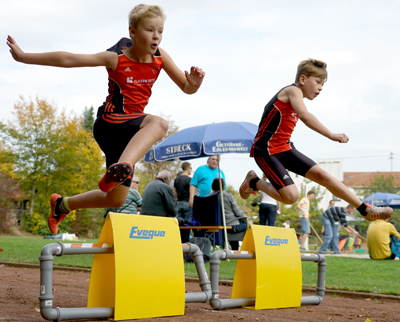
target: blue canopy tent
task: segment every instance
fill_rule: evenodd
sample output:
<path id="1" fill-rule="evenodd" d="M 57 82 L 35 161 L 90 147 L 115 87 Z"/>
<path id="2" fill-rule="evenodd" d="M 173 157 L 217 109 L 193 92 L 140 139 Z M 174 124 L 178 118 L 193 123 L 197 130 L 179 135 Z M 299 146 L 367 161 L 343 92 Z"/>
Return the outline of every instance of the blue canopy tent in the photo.
<path id="1" fill-rule="evenodd" d="M 182 160 L 186 160 L 214 155 L 229 153 L 249 153 L 258 129 L 257 125 L 247 122 L 222 122 L 187 128 L 176 133 L 167 138 L 152 148 L 145 154 L 145 162 L 155 162 L 170 161 L 178 158 Z"/>
<path id="2" fill-rule="evenodd" d="M 377 192 L 369 196 L 363 200 L 363 202 L 376 206 L 383 206 L 390 207 L 396 209 L 400 209 L 400 195 L 394 194 Z"/>
<path id="3" fill-rule="evenodd" d="M 171 161 L 177 158 L 181 160 L 187 160 L 215 155 L 230 153 L 249 153 L 252 146 L 258 129 L 257 125 L 247 122 L 224 122 L 220 123 L 215 123 L 187 128 L 176 133 L 167 138 L 152 148 L 145 154 L 145 162 L 154 162 Z M 224 231 L 225 241 L 227 241 L 227 236 L 223 198 L 221 198 L 222 216 Z M 218 162 L 218 169 L 220 184 L 221 186 L 221 179 L 220 166 Z"/>

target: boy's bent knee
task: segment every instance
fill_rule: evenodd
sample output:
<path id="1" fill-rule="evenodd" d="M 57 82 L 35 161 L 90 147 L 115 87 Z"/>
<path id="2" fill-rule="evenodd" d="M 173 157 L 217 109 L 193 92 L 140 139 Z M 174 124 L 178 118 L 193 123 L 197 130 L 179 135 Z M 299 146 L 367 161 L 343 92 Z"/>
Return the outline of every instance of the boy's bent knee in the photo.
<path id="1" fill-rule="evenodd" d="M 110 201 L 109 209 L 110 208 L 118 208 L 124 205 L 125 201 L 126 200 L 114 200 Z"/>
<path id="2" fill-rule="evenodd" d="M 117 194 L 119 195 L 113 194 L 112 196 L 108 195 L 107 198 L 107 202 L 108 208 L 118 208 L 124 205 L 125 201 L 126 201 L 127 195 L 123 194 Z"/>
<path id="3" fill-rule="evenodd" d="M 298 200 L 298 196 L 285 196 L 284 198 L 283 196 L 283 201 L 281 201 L 285 204 L 289 205 L 294 203 Z"/>
<path id="4" fill-rule="evenodd" d="M 160 129 L 163 133 L 164 134 L 168 131 L 169 125 L 167 121 L 161 118 L 160 119 L 160 124 L 159 122 Z"/>
<path id="5" fill-rule="evenodd" d="M 161 139 L 166 133 L 167 133 L 169 125 L 167 121 L 160 117 L 152 115 L 150 115 L 146 117 L 144 122 L 142 123 L 144 128 L 145 127 L 149 125 L 150 125 L 155 132 L 159 132 L 158 133 Z"/>
<path id="6" fill-rule="evenodd" d="M 281 202 L 282 202 L 285 204 L 292 204 L 296 202 L 298 200 L 299 196 L 297 189 L 285 189 L 285 191 L 280 190 L 280 194 L 282 198 Z"/>

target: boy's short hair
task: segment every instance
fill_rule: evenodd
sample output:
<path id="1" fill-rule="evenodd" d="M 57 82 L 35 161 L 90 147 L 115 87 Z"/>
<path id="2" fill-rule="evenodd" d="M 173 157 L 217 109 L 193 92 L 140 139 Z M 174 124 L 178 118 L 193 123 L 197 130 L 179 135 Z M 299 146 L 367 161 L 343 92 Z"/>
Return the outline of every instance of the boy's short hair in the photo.
<path id="1" fill-rule="evenodd" d="M 191 167 L 191 164 L 188 162 L 183 162 L 182 165 L 182 170 L 184 171 Z"/>
<path id="2" fill-rule="evenodd" d="M 328 77 L 327 70 L 327 64 L 324 62 L 319 60 L 314 59 L 310 59 L 306 60 L 302 60 L 298 66 L 295 82 L 295 83 L 298 82 L 301 75 L 305 75 L 307 77 L 312 76 L 317 77 L 323 79 L 325 83 L 326 82 Z"/>
<path id="3" fill-rule="evenodd" d="M 145 18 L 149 18 L 162 17 L 165 22 L 166 19 L 166 15 L 165 15 L 163 10 L 160 6 L 156 5 L 151 5 L 139 4 L 133 8 L 129 14 L 129 25 L 135 28 L 136 28 L 140 20 L 141 19 Z"/>
<path id="4" fill-rule="evenodd" d="M 212 190 L 215 191 L 221 191 L 221 188 L 219 182 L 219 178 L 214 178 L 212 184 Z M 221 178 L 221 183 L 222 187 L 225 187 L 225 183 L 223 178 Z"/>
<path id="5" fill-rule="evenodd" d="M 313 190 L 309 190 L 311 191 L 308 191 L 307 196 L 313 194 L 315 195 L 315 192 Z"/>

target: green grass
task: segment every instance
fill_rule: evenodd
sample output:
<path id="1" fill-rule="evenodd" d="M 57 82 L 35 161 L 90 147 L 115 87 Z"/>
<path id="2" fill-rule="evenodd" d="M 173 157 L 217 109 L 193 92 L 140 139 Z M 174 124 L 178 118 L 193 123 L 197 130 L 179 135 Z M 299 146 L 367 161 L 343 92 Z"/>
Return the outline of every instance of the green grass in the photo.
<path id="1" fill-rule="evenodd" d="M 383 294 L 400 295 L 400 261 L 376 261 L 368 259 L 361 259 L 338 257 L 331 257 L 327 257 L 326 288 L 331 289 L 362 292 L 369 292 L 379 294 Z M 39 238 L 24 238 L 0 237 L 0 246 L 3 250 L 0 254 L 0 261 L 7 261 L 11 262 L 39 264 L 39 258 L 41 250 L 45 244 L 58 241 L 47 240 Z M 54 265 L 89 268 L 90 269 L 94 255 L 87 255 L 71 256 L 67 255 L 54 258 Z M 302 262 L 303 286 L 308 287 L 315 287 L 317 282 L 317 264 L 313 262 Z M 236 260 L 221 261 L 220 270 L 220 279 L 233 279 L 236 265 Z M 197 277 L 196 269 L 193 263 L 185 263 L 185 275 L 191 277 Z M 85 242 L 90 243 L 97 242 L 97 240 L 82 240 L 78 243 Z M 208 274 L 210 265 L 207 262 L 206 267 Z"/>
<path id="2" fill-rule="evenodd" d="M 6 261 L 20 263 L 24 263 L 39 264 L 39 257 L 43 246 L 52 243 L 58 242 L 61 240 L 51 240 L 40 238 L 3 237 L 0 237 L 0 248 L 4 249 L 0 253 L 0 261 Z M 54 265 L 74 267 L 89 268 L 91 267 L 94 255 L 90 254 L 91 255 L 85 255 L 73 256 L 67 255 L 59 257 L 57 255 L 54 259 Z M 81 240 L 75 243 L 94 243 L 98 240 Z M 73 243 L 70 241 L 62 241 L 65 243 Z"/>

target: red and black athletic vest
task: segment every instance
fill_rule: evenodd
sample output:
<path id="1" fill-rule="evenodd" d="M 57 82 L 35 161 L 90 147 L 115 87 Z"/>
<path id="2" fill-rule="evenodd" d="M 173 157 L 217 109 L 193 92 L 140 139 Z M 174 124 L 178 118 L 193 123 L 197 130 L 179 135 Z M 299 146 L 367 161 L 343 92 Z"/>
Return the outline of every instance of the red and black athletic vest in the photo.
<path id="1" fill-rule="evenodd" d="M 117 44 L 107 50 L 118 53 L 118 64 L 116 70 L 107 70 L 109 76 L 108 91 L 108 95 L 105 101 L 98 111 L 97 116 L 101 115 L 105 121 L 113 123 L 121 123 L 144 115 L 144 109 L 148 102 L 152 92 L 152 87 L 158 77 L 163 66 L 162 58 L 158 50 L 154 55 L 154 61 L 151 63 L 140 63 L 131 60 L 122 53 L 122 49 L 130 48 L 132 44 L 131 40 L 127 38 L 122 38 Z"/>
<path id="2" fill-rule="evenodd" d="M 292 107 L 290 102 L 286 103 L 281 101 L 277 98 L 279 94 L 283 89 L 281 89 L 268 103 L 265 107 L 254 142 L 250 152 L 250 157 L 255 157 L 267 155 L 271 155 L 287 151 L 292 149 L 290 145 L 290 138 L 298 120 L 298 116 Z M 288 86 L 295 86 L 293 83 Z"/>

